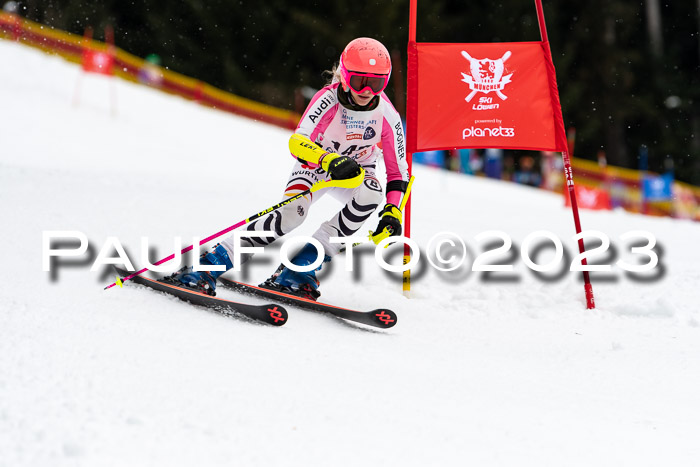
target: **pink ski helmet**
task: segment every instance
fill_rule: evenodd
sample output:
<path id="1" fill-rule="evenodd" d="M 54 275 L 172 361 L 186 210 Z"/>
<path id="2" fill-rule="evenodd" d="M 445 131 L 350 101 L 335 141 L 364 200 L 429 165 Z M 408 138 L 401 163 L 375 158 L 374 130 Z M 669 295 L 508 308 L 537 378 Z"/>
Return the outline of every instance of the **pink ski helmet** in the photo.
<path id="1" fill-rule="evenodd" d="M 359 94 L 369 89 L 372 94 L 379 95 L 387 86 L 391 72 L 391 58 L 387 49 L 382 43 L 374 39 L 364 37 L 355 39 L 348 44 L 341 55 L 338 69 L 343 87 L 346 91 L 350 88 Z"/>

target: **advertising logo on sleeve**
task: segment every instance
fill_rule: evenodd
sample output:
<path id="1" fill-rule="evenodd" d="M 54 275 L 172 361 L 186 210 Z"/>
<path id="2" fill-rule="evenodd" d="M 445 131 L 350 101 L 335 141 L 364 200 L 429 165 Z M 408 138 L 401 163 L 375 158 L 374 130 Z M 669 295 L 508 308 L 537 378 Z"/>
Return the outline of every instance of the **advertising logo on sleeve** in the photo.
<path id="1" fill-rule="evenodd" d="M 326 110 L 335 104 L 335 99 L 328 93 L 316 102 L 314 108 L 310 109 L 308 115 L 312 123 L 316 123 Z"/>
<path id="2" fill-rule="evenodd" d="M 548 71 L 548 59 L 541 43 L 515 43 L 457 44 L 418 44 L 418 72 L 417 151 L 453 148 L 510 148 L 544 150 L 559 150 L 555 135 L 554 106 Z"/>
<path id="3" fill-rule="evenodd" d="M 396 151 L 397 155 L 400 160 L 403 160 L 405 156 L 405 149 L 403 127 L 401 120 L 394 125 L 396 144 L 397 142 Z"/>

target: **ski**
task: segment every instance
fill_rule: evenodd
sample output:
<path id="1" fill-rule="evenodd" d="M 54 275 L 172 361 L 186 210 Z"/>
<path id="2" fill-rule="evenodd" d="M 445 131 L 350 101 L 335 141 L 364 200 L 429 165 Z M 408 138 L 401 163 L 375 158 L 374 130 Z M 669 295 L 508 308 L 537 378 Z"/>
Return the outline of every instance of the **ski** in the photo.
<path id="1" fill-rule="evenodd" d="M 288 314 L 284 307 L 276 304 L 255 305 L 236 302 L 212 296 L 182 287 L 151 279 L 139 275 L 132 278 L 134 282 L 141 285 L 154 290 L 172 295 L 190 303 L 208 308 L 227 316 L 238 314 L 275 326 L 282 326 L 287 322 Z M 119 277 L 128 277 L 131 273 L 122 269 L 114 267 Z"/>
<path id="2" fill-rule="evenodd" d="M 323 303 L 277 291 L 263 288 L 227 279 L 223 277 L 218 277 L 220 285 L 232 290 L 249 295 L 267 298 L 304 309 L 324 312 L 346 320 L 385 329 L 393 327 L 397 321 L 397 316 L 393 311 L 382 308 L 370 311 L 361 311 L 349 309 Z"/>

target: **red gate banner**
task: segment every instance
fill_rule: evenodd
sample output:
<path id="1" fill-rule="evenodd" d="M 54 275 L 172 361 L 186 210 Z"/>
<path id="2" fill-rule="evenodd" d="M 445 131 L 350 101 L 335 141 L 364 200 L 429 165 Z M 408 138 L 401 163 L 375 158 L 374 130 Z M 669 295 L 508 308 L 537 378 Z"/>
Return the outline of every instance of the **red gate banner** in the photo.
<path id="1" fill-rule="evenodd" d="M 492 148 L 561 151 L 567 151 L 564 129 L 556 127 L 563 125 L 554 69 L 547 42 L 519 42 L 515 43 L 417 43 L 417 129 L 416 148 L 408 148 L 412 152 L 456 148 Z"/>
<path id="2" fill-rule="evenodd" d="M 109 76 L 113 75 L 114 61 L 114 57 L 112 53 L 105 51 L 93 50 L 86 47 L 83 52 L 82 68 L 86 72 L 108 75 Z"/>
<path id="3" fill-rule="evenodd" d="M 111 26 L 105 26 L 105 38 L 108 45 L 106 50 L 93 48 L 92 41 L 93 31 L 91 27 L 86 27 L 84 35 L 84 42 L 82 56 L 82 67 L 85 72 L 101 74 L 110 76 L 114 74 L 115 49 L 114 44 L 114 34 Z"/>
<path id="4" fill-rule="evenodd" d="M 589 188 L 578 184 L 575 188 L 575 193 L 579 208 L 595 210 L 608 210 L 612 209 L 611 199 L 609 193 L 603 189 L 597 188 Z M 568 191 L 564 191 L 565 206 L 571 206 L 571 200 Z"/>

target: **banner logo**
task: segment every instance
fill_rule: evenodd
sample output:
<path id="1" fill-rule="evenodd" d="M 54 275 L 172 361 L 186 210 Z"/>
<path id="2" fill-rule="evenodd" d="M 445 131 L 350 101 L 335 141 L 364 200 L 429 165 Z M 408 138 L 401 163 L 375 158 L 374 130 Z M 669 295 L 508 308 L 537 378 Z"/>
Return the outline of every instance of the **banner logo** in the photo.
<path id="1" fill-rule="evenodd" d="M 503 101 L 508 97 L 501 92 L 504 88 L 506 84 L 510 83 L 513 73 L 503 76 L 504 70 L 504 62 L 511 56 L 511 52 L 507 51 L 500 59 L 494 60 L 486 58 L 484 59 L 476 59 L 472 57 L 465 51 L 460 52 L 469 61 L 471 75 L 461 73 L 463 77 L 462 81 L 469 85 L 471 92 L 465 99 L 469 103 L 477 93 L 480 92 L 487 94 L 494 91 Z"/>
<path id="2" fill-rule="evenodd" d="M 501 126 L 497 127 L 485 128 L 475 127 L 473 126 L 469 128 L 464 128 L 462 132 L 462 139 L 471 138 L 494 137 L 503 137 L 510 138 L 515 136 L 515 128 L 505 128 Z"/>

